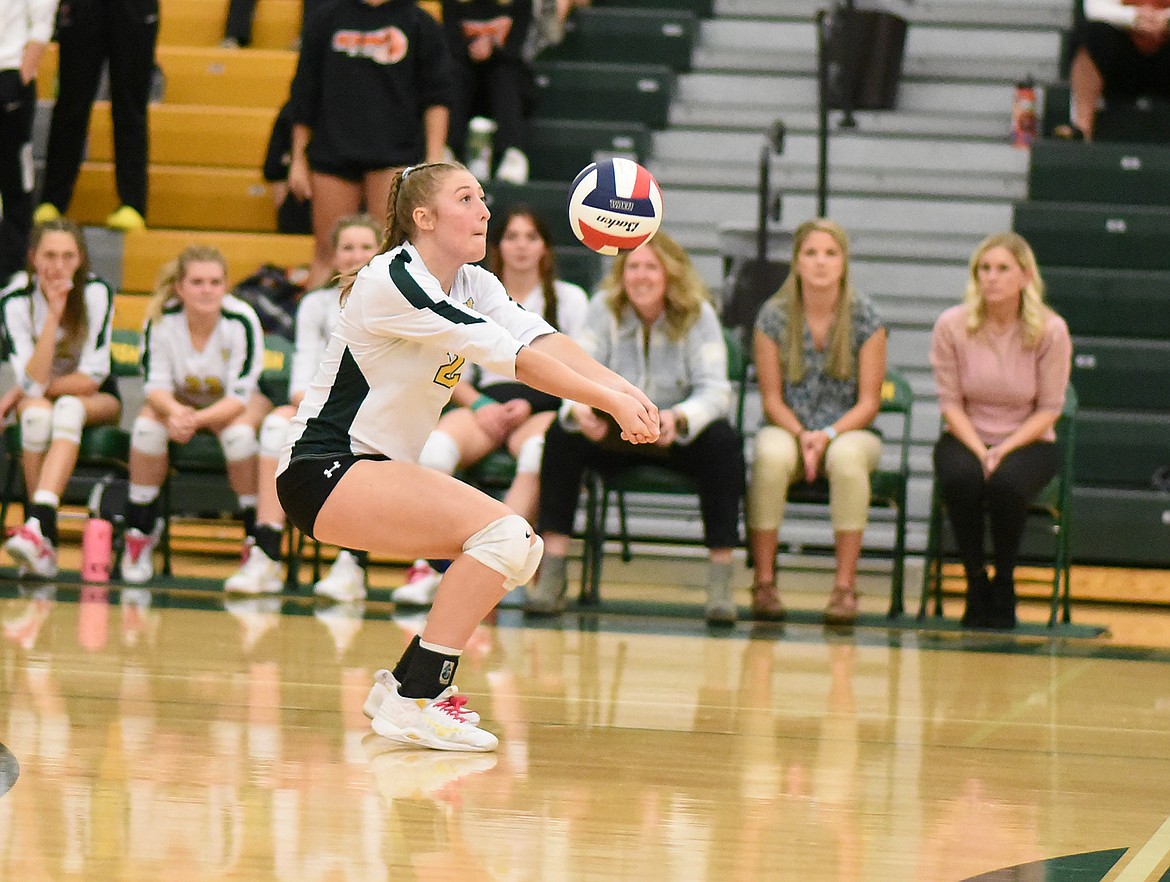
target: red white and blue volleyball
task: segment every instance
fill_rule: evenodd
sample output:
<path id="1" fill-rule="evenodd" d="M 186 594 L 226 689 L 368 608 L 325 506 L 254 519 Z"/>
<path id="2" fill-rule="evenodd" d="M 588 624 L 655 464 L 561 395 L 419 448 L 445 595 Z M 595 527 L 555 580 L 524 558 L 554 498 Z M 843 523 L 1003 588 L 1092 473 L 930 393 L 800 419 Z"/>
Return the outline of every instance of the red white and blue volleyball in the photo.
<path id="1" fill-rule="evenodd" d="M 587 247 L 605 256 L 636 248 L 653 236 L 660 226 L 663 212 L 662 195 L 657 181 L 643 166 L 629 159 L 614 158 L 589 164 L 576 176 L 569 190 L 568 215 L 570 226 L 575 236 Z"/>

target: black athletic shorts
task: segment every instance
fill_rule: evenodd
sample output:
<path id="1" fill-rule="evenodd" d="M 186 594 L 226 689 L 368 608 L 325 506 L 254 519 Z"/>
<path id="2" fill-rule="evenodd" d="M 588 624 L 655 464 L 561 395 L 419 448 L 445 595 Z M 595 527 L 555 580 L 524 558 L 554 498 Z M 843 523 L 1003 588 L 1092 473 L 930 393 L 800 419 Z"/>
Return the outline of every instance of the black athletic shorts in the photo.
<path id="1" fill-rule="evenodd" d="M 292 460 L 284 471 L 277 476 L 276 484 L 279 501 L 290 521 L 301 531 L 311 537 L 316 538 L 314 532 L 315 521 L 321 509 L 343 475 L 356 463 L 363 460 L 388 461 L 388 457 L 376 454 L 362 454 L 343 453 L 331 456 L 305 456 Z"/>
<path id="2" fill-rule="evenodd" d="M 1152 54 L 1145 54 L 1136 47 L 1127 30 L 1098 21 L 1086 21 L 1075 37 L 1075 48 L 1084 47 L 1103 78 L 1106 98 L 1132 100 L 1140 95 L 1154 94 L 1170 100 L 1170 41 Z"/>

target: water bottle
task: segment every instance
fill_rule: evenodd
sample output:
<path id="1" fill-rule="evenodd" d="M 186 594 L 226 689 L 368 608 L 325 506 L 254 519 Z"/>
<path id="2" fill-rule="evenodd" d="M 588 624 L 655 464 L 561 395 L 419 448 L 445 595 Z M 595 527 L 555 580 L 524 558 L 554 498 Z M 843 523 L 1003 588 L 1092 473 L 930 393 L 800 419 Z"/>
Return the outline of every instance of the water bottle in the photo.
<path id="1" fill-rule="evenodd" d="M 471 174 L 482 182 L 489 180 L 492 158 L 492 140 L 497 128 L 495 121 L 481 116 L 476 116 L 469 121 L 466 154 L 466 165 Z"/>
<path id="2" fill-rule="evenodd" d="M 1030 74 L 1026 79 L 1018 83 L 1015 90 L 1012 112 L 1011 133 L 1012 145 L 1017 148 L 1029 149 L 1035 141 L 1037 129 L 1036 87 Z"/>
<path id="3" fill-rule="evenodd" d="M 110 480 L 106 480 L 95 484 L 88 503 L 89 514 L 83 530 L 82 541 L 82 558 L 81 577 L 84 582 L 104 584 L 109 581 L 111 571 L 113 540 L 113 524 L 101 516 L 101 499 Z"/>

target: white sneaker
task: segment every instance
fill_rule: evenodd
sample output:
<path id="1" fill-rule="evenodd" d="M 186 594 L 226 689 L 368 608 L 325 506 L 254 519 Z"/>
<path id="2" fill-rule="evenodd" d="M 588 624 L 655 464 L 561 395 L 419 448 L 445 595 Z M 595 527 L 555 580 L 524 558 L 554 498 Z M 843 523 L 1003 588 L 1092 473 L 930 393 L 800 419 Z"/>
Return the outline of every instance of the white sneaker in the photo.
<path id="1" fill-rule="evenodd" d="M 443 575 L 437 571 L 425 560 L 420 559 L 415 561 L 408 571 L 405 583 L 391 593 L 391 599 L 396 605 L 417 606 L 431 606 Z"/>
<path id="2" fill-rule="evenodd" d="M 275 561 L 268 557 L 263 550 L 253 543 L 249 543 L 244 562 L 238 571 L 225 580 L 224 588 L 227 592 L 247 594 L 277 594 L 283 589 L 279 561 Z"/>
<path id="3" fill-rule="evenodd" d="M 374 673 L 374 682 L 363 705 L 363 711 L 367 718 L 373 719 L 381 705 L 399 686 L 391 671 L 384 669 L 380 669 Z M 480 720 L 480 715 L 474 711 L 464 707 L 463 714 L 466 719 L 477 726 Z"/>
<path id="4" fill-rule="evenodd" d="M 380 705 L 372 720 L 372 728 L 377 734 L 394 741 L 441 750 L 493 752 L 499 744 L 496 736 L 478 727 L 463 709 L 466 700 L 454 686 L 449 686 L 434 699 L 414 699 L 401 696 L 396 685 Z"/>
<path id="5" fill-rule="evenodd" d="M 529 176 L 529 162 L 527 156 L 517 148 L 509 147 L 504 153 L 495 175 L 495 179 L 514 184 L 524 184 L 528 182 Z"/>
<path id="6" fill-rule="evenodd" d="M 327 576 L 316 583 L 313 590 L 316 595 L 326 597 L 342 603 L 364 600 L 367 595 L 365 580 L 366 574 L 353 554 L 347 551 L 341 550 Z"/>
<path id="7" fill-rule="evenodd" d="M 42 535 L 39 521 L 30 517 L 23 525 L 15 529 L 4 545 L 5 550 L 24 570 L 42 578 L 53 578 L 58 574 L 57 556 L 53 544 Z"/>
<path id="8" fill-rule="evenodd" d="M 125 536 L 125 546 L 121 563 L 121 576 L 124 582 L 134 584 L 142 584 L 147 582 L 154 576 L 153 553 L 158 544 L 161 533 L 161 523 L 158 523 L 149 535 L 135 528 L 127 529 Z"/>

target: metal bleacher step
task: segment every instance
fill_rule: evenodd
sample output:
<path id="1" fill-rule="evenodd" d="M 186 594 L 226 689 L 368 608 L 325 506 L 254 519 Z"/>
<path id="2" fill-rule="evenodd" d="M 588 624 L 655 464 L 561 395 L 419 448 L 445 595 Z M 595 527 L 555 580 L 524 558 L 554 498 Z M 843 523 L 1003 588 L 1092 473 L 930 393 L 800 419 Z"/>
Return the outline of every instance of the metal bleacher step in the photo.
<path id="1" fill-rule="evenodd" d="M 1030 0 L 1026 3 L 1015 3 L 1002 0 L 982 0 L 974 3 L 969 0 L 888 0 L 879 4 L 870 4 L 902 16 L 913 24 L 982 25 L 1002 25 L 1009 22 L 1016 28 L 1065 28 L 1071 22 L 1071 4 L 1065 0 Z M 719 15 L 741 18 L 775 18 L 782 11 L 786 17 L 810 19 L 828 4 L 821 0 L 715 0 L 714 11 Z"/>

